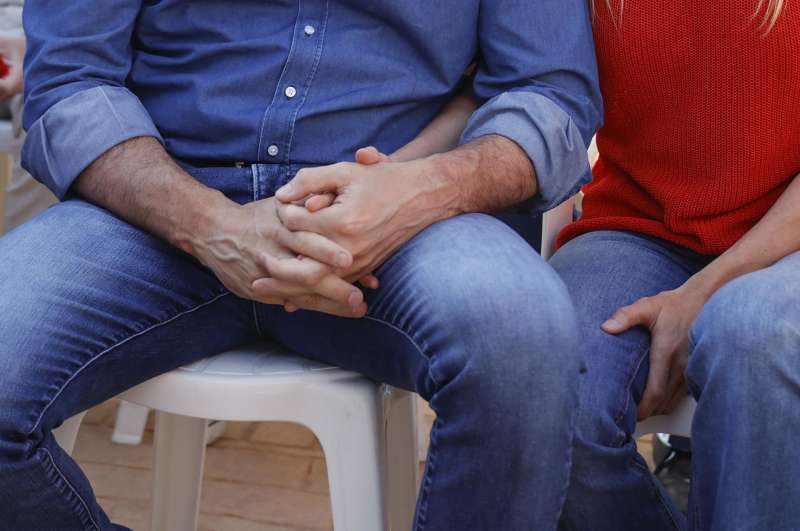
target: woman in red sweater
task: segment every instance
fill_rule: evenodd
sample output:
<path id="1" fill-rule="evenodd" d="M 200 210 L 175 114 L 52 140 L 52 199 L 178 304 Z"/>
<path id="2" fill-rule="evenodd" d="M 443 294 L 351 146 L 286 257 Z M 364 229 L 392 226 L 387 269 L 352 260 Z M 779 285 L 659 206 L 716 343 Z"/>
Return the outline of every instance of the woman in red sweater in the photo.
<path id="1" fill-rule="evenodd" d="M 560 236 L 561 247 L 551 262 L 571 290 L 580 318 L 587 371 L 582 387 L 582 409 L 576 427 L 572 479 L 562 519 L 564 529 L 592 530 L 800 530 L 800 478 L 796 447 L 800 426 L 800 177 L 800 5 L 792 0 L 742 0 L 649 2 L 616 0 L 596 7 L 595 36 L 601 85 L 605 102 L 605 124 L 597 136 L 600 157 L 586 189 L 581 219 L 565 229 Z M 692 433 L 693 476 L 687 523 L 637 454 L 633 436 L 636 420 L 672 410 L 687 394 L 687 385 L 698 402 Z"/>
<path id="2" fill-rule="evenodd" d="M 587 371 L 583 374 L 581 407 L 576 427 L 571 480 L 560 529 L 585 531 L 740 530 L 800 530 L 800 470 L 796 449 L 800 426 L 800 52 L 800 5 L 794 0 L 674 0 L 669 2 L 596 0 L 605 4 L 595 6 L 595 36 L 601 84 L 606 107 L 605 125 L 597 135 L 600 156 L 585 192 L 582 217 L 559 235 L 560 248 L 551 262 L 571 291 L 579 316 Z M 693 480 L 688 518 L 675 507 L 638 453 L 632 436 L 637 420 L 672 410 L 690 391 L 699 402 L 693 425 Z M 451 147 L 472 109 L 461 97 L 405 150 L 416 155 Z M 363 164 L 384 160 L 372 149 L 358 153 Z M 313 209 L 325 207 L 331 198 L 313 198 Z M 378 279 L 368 277 L 363 283 L 376 288 Z"/>

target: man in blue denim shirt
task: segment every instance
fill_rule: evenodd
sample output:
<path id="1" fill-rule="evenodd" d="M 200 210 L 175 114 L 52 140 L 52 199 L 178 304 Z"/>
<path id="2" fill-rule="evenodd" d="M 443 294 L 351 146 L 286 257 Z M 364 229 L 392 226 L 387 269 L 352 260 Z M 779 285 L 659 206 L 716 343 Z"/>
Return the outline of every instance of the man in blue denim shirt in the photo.
<path id="1" fill-rule="evenodd" d="M 273 338 L 301 354 L 421 393 L 438 413 L 415 519 L 415 530 L 554 530 L 565 494 L 570 458 L 571 421 L 579 372 L 572 305 L 558 277 L 514 230 L 485 213 L 520 203 L 537 213 L 570 196 L 588 175 L 586 149 L 601 112 L 586 0 L 349 0 L 230 0 L 29 0 L 26 5 L 27 56 L 24 165 L 64 201 L 0 240 L 0 505 L 0 527 L 17 531 L 122 529 L 110 523 L 78 467 L 56 444 L 50 431 L 66 418 L 155 375 L 258 338 Z M 473 90 L 482 104 L 470 119 L 459 148 L 406 162 L 346 163 L 357 148 L 370 144 L 390 153 L 414 138 L 452 96 L 473 57 L 480 57 Z M 318 211 L 303 201 L 308 197 L 335 197 L 335 203 Z M 361 290 L 352 283 L 360 279 L 374 289 Z"/>

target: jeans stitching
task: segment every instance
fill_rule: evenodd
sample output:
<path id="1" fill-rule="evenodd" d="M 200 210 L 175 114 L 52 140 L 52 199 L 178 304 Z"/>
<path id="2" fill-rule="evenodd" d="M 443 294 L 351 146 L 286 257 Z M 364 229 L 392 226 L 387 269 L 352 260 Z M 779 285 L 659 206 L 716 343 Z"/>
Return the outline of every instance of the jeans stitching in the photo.
<path id="1" fill-rule="evenodd" d="M 437 437 L 437 431 L 443 420 L 437 416 L 431 431 L 426 465 L 424 477 L 421 485 L 414 529 L 420 531 L 424 529 L 429 496 L 433 475 L 436 469 L 435 463 L 436 459 Z M 424 342 L 419 342 L 413 338 L 410 334 L 392 323 L 378 317 L 366 315 L 364 318 L 384 325 L 403 335 L 416 348 L 418 352 L 428 363 L 428 376 L 434 385 L 434 388 L 438 390 L 440 386 L 432 372 L 433 358 L 425 354 L 427 347 Z M 422 348 L 419 343 L 422 343 Z"/>
<path id="2" fill-rule="evenodd" d="M 442 421 L 438 416 L 432 428 L 429 445 L 427 461 L 425 469 L 425 476 L 421 486 L 420 485 L 419 504 L 416 514 L 416 521 L 413 528 L 418 531 L 423 530 L 426 523 L 427 512 L 429 496 L 433 476 L 436 469 L 436 450 L 438 445 L 437 430 Z"/>
<path id="3" fill-rule="evenodd" d="M 658 488 L 655 482 L 657 481 L 648 467 L 635 458 L 635 453 L 632 460 L 634 466 L 644 473 L 644 474 L 648 480 L 651 487 L 651 491 L 663 512 L 667 517 L 675 530 L 680 530 L 680 526 L 673 516 L 669 508 L 669 506 L 665 501 L 661 491 Z"/>
<path id="4" fill-rule="evenodd" d="M 94 527 L 96 531 L 100 531 L 100 528 L 94 519 L 85 500 L 80 495 L 74 487 L 64 475 L 58 467 L 55 462 L 50 451 L 45 448 L 39 448 L 40 451 L 46 453 L 54 470 L 55 470 L 60 478 L 66 485 L 72 493 L 80 502 L 89 520 Z M 39 461 L 43 464 L 45 463 Z"/>
<path id="5" fill-rule="evenodd" d="M 631 389 L 636 375 L 640 369 L 642 364 L 649 354 L 650 350 L 649 346 L 642 347 L 643 352 L 638 357 L 638 361 L 633 365 L 629 374 L 626 380 L 625 389 L 625 400 L 620 410 L 614 415 L 614 422 L 618 427 L 629 406 L 632 394 Z"/>
<path id="6" fill-rule="evenodd" d="M 256 331 L 259 337 L 264 337 L 261 329 L 260 322 L 258 315 L 258 307 L 257 309 L 258 304 L 254 300 L 252 303 L 253 315 L 254 323 Z"/>
<path id="7" fill-rule="evenodd" d="M 427 361 L 429 366 L 428 375 L 438 390 L 439 384 L 432 372 L 431 368 L 433 364 L 433 358 L 424 352 L 428 349 L 426 344 L 422 341 L 418 341 L 407 332 L 399 327 L 388 321 L 379 317 L 367 315 L 363 317 L 365 319 L 380 323 L 391 328 L 405 337 L 417 350 L 420 355 Z"/>
<path id="8" fill-rule="evenodd" d="M 48 401 L 38 416 L 36 421 L 33 426 L 26 435 L 29 436 L 36 431 L 43 417 L 50 407 L 58 398 L 67 386 L 84 370 L 96 361 L 100 359 L 110 352 L 132 340 L 169 323 L 183 316 L 194 312 L 213 303 L 226 296 L 230 295 L 230 292 L 226 291 L 209 300 L 177 314 L 170 318 L 154 324 L 138 332 L 127 337 L 104 350 L 90 359 L 80 367 L 60 386 L 58 390 Z M 30 438 L 27 444 L 31 444 Z"/>
<path id="9" fill-rule="evenodd" d="M 569 491 L 570 481 L 573 459 L 573 450 L 575 442 L 578 418 L 577 408 L 573 414 L 569 429 L 567 448 L 566 471 L 566 477 L 559 500 L 559 510 L 556 516 L 554 528 L 557 528 L 566 503 Z M 576 404 L 580 399 L 580 393 L 576 392 Z"/>

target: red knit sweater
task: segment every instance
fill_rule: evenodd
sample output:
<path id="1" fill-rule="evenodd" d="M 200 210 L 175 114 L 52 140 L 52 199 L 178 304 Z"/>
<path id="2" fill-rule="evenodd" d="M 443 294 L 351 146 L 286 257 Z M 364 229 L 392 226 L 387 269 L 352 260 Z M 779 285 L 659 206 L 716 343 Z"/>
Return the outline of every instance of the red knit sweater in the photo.
<path id="1" fill-rule="evenodd" d="M 704 254 L 721 254 L 744 235 L 771 207 L 800 169 L 800 0 L 786 0 L 784 10 L 774 29 L 766 36 L 751 19 L 758 0 L 676 0 L 664 1 L 628 0 L 617 31 L 603 0 L 598 0 L 595 34 L 602 92 L 605 100 L 605 125 L 597 135 L 600 158 L 595 167 L 593 182 L 586 186 L 582 219 L 566 228 L 560 235 L 559 244 L 586 232 L 605 229 L 634 231 L 662 238 Z"/>

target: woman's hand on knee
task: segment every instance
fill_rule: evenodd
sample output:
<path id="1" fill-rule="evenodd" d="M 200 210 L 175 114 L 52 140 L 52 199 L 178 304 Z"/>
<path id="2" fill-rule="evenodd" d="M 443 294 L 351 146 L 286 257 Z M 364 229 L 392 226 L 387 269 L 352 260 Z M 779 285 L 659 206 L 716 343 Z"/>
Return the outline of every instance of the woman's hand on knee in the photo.
<path id="1" fill-rule="evenodd" d="M 687 394 L 684 372 L 688 362 L 688 344 L 689 330 L 705 302 L 705 298 L 684 287 L 674 290 L 662 292 L 654 296 L 642 298 L 630 305 L 621 308 L 600 327 L 606 332 L 617 335 L 636 326 L 643 326 L 651 332 L 650 366 L 646 389 L 638 406 L 637 417 L 642 420 L 654 414 L 669 414 Z"/>

